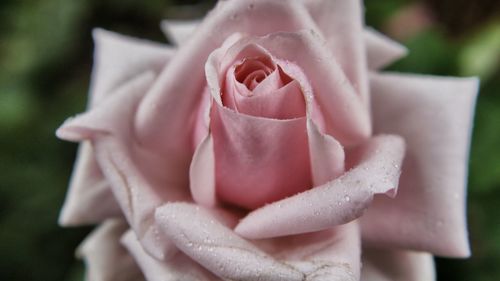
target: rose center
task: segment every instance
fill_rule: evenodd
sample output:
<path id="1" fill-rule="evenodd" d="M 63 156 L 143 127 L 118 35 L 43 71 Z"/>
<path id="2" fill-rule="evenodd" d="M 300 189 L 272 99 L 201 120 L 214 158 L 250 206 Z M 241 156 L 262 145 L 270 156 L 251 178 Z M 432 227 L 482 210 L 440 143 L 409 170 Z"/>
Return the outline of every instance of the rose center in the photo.
<path id="1" fill-rule="evenodd" d="M 253 58 L 247 58 L 237 65 L 234 72 L 236 80 L 240 83 L 244 84 L 248 90 L 253 91 L 257 86 L 261 82 L 273 72 L 276 70 L 276 66 L 269 57 L 255 57 Z"/>

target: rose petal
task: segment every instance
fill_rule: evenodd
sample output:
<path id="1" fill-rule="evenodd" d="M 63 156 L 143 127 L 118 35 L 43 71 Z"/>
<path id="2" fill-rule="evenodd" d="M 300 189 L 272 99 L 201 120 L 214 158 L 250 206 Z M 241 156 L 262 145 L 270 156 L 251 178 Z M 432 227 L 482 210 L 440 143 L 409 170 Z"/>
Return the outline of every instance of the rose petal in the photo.
<path id="1" fill-rule="evenodd" d="M 435 280 L 435 275 L 433 256 L 427 253 L 395 250 L 385 250 L 363 249 L 361 280 L 364 281 L 431 281 Z"/>
<path id="2" fill-rule="evenodd" d="M 340 281 L 359 280 L 360 271 L 360 233 L 357 221 L 323 231 L 305 234 L 270 239 L 258 240 L 253 242 L 259 247 L 276 258 L 294 266 L 307 275 L 305 280 L 318 281 L 322 280 L 327 281 L 336 280 Z"/>
<path id="3" fill-rule="evenodd" d="M 280 120 L 304 117 L 306 114 L 306 108 L 303 95 L 299 85 L 296 81 L 293 81 L 280 89 L 268 92 L 263 95 L 258 95 L 257 92 L 255 96 L 248 98 L 241 98 L 237 102 L 238 112 L 245 114 L 267 118 L 282 119 Z M 262 87 L 258 90 L 264 90 Z"/>
<path id="4" fill-rule="evenodd" d="M 382 68 L 403 57 L 407 54 L 407 50 L 405 46 L 402 45 L 397 42 L 392 40 L 383 34 L 371 28 L 365 28 L 364 32 L 363 34 L 366 46 L 366 54 L 367 58 L 368 68 L 374 70 Z"/>
<path id="5" fill-rule="evenodd" d="M 93 36 L 95 44 L 93 74 L 92 72 L 91 99 L 92 106 L 100 102 L 99 101 L 106 97 L 109 92 L 114 90 L 125 82 L 141 73 L 148 71 L 152 71 L 158 73 L 164 66 L 174 55 L 174 49 L 165 45 L 122 35 L 102 29 L 97 28 L 93 30 Z"/>
<path id="6" fill-rule="evenodd" d="M 122 236 L 121 242 L 129 251 L 134 257 L 148 281 L 215 281 L 220 280 L 181 252 L 177 252 L 173 257 L 166 261 L 159 261 L 153 258 L 145 252 L 138 240 L 133 231 L 129 231 Z"/>
<path id="7" fill-rule="evenodd" d="M 172 20 L 163 20 L 160 25 L 163 32 L 167 37 L 174 45 L 179 46 L 183 45 L 193 34 L 202 21 L 200 20 Z"/>
<path id="8" fill-rule="evenodd" d="M 311 170 L 313 181 L 313 186 L 317 186 L 322 185 L 344 173 L 345 165 L 345 155 L 344 150 L 340 143 L 330 136 L 321 133 L 315 124 L 310 118 L 307 122 L 308 141 L 310 154 Z"/>
<path id="9" fill-rule="evenodd" d="M 96 106 L 116 89 L 121 83 L 146 70 L 157 71 L 167 62 L 173 54 L 173 50 L 166 46 L 121 35 L 101 29 L 94 29 L 93 34 L 95 44 L 93 77 L 89 108 Z M 107 218 L 119 215 L 119 208 L 96 162 L 92 149 L 89 144 L 82 144 L 79 150 L 68 193 L 59 220 L 61 225 L 76 225 L 97 223 Z M 103 200 L 109 204 L 102 204 Z"/>
<path id="10" fill-rule="evenodd" d="M 187 155 L 192 153 L 190 138 L 195 118 L 193 114 L 206 84 L 203 70 L 209 54 L 221 45 L 225 39 L 235 32 L 246 33 L 250 35 L 260 35 L 278 31 L 291 31 L 306 28 L 310 29 L 316 26 L 299 1 L 281 1 L 255 0 L 250 3 L 246 1 L 222 1 L 203 21 L 193 36 L 177 53 L 160 75 L 157 81 L 140 106 L 137 118 L 137 131 L 140 142 L 150 149 L 164 155 L 181 154 Z M 185 77 L 189 77 L 189 83 L 186 83 Z"/>
<path id="11" fill-rule="evenodd" d="M 59 217 L 59 223 L 64 226 L 75 226 L 89 224 L 95 224 L 109 218 L 121 216 L 121 211 L 111 191 L 109 186 L 96 162 L 93 149 L 89 143 L 82 143 L 79 148 L 77 159 L 67 195 Z M 106 201 L 106 205 L 101 203 Z"/>
<path id="12" fill-rule="evenodd" d="M 155 77 L 153 72 L 146 72 L 135 77 L 117 89 L 98 105 L 79 115 L 67 119 L 60 128 L 56 131 L 56 135 L 61 139 L 69 141 L 79 141 L 95 139 L 99 135 L 103 135 L 113 133 L 117 135 L 128 134 L 132 133 L 133 128 L 130 123 L 124 122 L 132 118 L 134 111 Z"/>
<path id="13" fill-rule="evenodd" d="M 371 201 L 374 194 L 383 193 L 393 194 L 398 184 L 400 166 L 404 153 L 404 143 L 401 138 L 387 135 L 375 137 L 362 147 L 359 156 L 361 160 L 357 166 L 340 177 L 326 184 L 291 197 L 265 206 L 252 212 L 242 219 L 235 229 L 235 232 L 247 238 L 254 239 L 304 233 L 326 229 L 338 225 L 346 223 L 360 216 Z"/>
<path id="14" fill-rule="evenodd" d="M 252 209 L 294 194 L 312 187 L 310 170 L 303 167 L 308 167 L 309 157 L 306 129 L 306 118 L 280 120 L 263 118 L 240 114 L 217 104 L 213 108 L 211 122 L 212 133 L 214 137 L 214 149 L 216 157 L 216 175 L 217 195 L 222 201 L 242 207 Z"/>
<path id="15" fill-rule="evenodd" d="M 128 229 L 126 222 L 119 220 L 107 220 L 95 230 L 82 242 L 77 251 L 77 256 L 84 259 L 87 270 L 85 276 L 85 280 L 90 281 L 114 281 L 118 280 L 129 281 L 133 281 L 144 280 L 142 273 L 132 258 L 128 253 L 126 249 L 121 246 L 120 242 L 120 238 L 124 232 Z"/>
<path id="16" fill-rule="evenodd" d="M 222 278 L 233 280 L 285 280 L 289 281 L 298 280 L 304 280 L 303 274 L 292 267 L 279 262 L 235 234 L 218 220 L 227 221 L 226 219 L 209 212 L 205 209 L 184 203 L 170 203 L 159 208 L 156 213 L 156 220 L 162 230 L 175 244 L 183 252 L 212 272 Z"/>
<path id="17" fill-rule="evenodd" d="M 154 77 L 152 73 L 146 73 L 125 84 L 106 100 L 92 110 L 66 122 L 56 131 L 59 137 L 79 140 L 90 138 L 93 144 L 98 163 L 111 187 L 116 198 L 127 220 L 140 239 L 146 249 L 157 258 L 162 259 L 171 253 L 171 244 L 166 239 L 157 239 L 156 230 L 152 222 L 154 210 L 163 203 L 172 200 L 186 200 L 190 197 L 186 188 L 188 184 L 187 173 L 183 168 L 181 160 L 169 162 L 153 152 L 144 149 L 135 141 L 132 123 L 133 116 L 139 102 L 152 82 Z"/>
<path id="18" fill-rule="evenodd" d="M 376 133 L 395 133 L 404 137 L 408 144 L 408 151 L 403 170 L 399 193 L 396 199 L 387 201 L 387 198 L 378 198 L 362 219 L 363 238 L 369 243 L 377 246 L 400 247 L 432 252 L 437 255 L 463 257 L 470 255 L 467 235 L 465 209 L 465 198 L 468 155 L 474 104 L 478 86 L 478 80 L 474 78 L 444 78 L 428 76 L 393 74 L 376 74 L 371 77 L 371 84 L 373 95 L 373 111 Z"/>
<path id="19" fill-rule="evenodd" d="M 344 1 L 346 0 L 302 0 L 305 4 L 324 37 L 325 37 L 327 46 L 331 51 L 349 80 L 355 87 L 357 92 L 363 97 L 363 101 L 369 103 L 368 92 L 368 82 L 365 51 L 365 46 L 363 38 L 363 6 L 362 1 L 358 0 Z"/>
<path id="20" fill-rule="evenodd" d="M 215 161 L 212 136 L 208 135 L 200 144 L 196 150 L 193 157 L 190 168 L 190 188 L 192 197 L 195 202 L 203 206 L 212 207 L 216 205 L 215 176 Z"/>
<path id="21" fill-rule="evenodd" d="M 380 69 L 405 56 L 408 52 L 406 47 L 374 29 L 365 27 L 363 33 L 363 37 L 365 44 L 368 68 L 373 70 Z M 161 22 L 161 27 L 164 34 L 178 46 L 186 42 L 189 37 L 193 35 L 196 29 L 200 24 L 202 20 L 165 20 Z M 313 2 L 319 0 L 304 0 L 308 8 L 318 10 L 318 4 Z M 332 25 L 331 21 L 328 25 Z M 324 14 L 328 14 L 326 11 Z"/>

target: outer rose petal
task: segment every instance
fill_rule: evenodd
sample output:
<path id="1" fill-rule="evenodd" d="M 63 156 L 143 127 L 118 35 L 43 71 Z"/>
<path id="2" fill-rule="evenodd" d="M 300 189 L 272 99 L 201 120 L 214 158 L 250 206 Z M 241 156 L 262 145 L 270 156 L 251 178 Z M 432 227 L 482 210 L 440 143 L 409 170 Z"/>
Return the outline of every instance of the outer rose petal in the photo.
<path id="1" fill-rule="evenodd" d="M 371 83 L 373 95 L 373 112 L 376 132 L 395 133 L 404 137 L 408 144 L 408 152 L 403 168 L 400 192 L 394 201 L 383 198 L 378 198 L 362 219 L 363 238 L 369 243 L 377 246 L 400 247 L 432 252 L 437 255 L 463 257 L 470 255 L 467 236 L 465 210 L 465 197 L 468 153 L 473 111 L 478 84 L 478 79 L 462 78 L 437 78 L 439 77 L 396 74 L 379 74 L 371 76 Z"/>
<path id="2" fill-rule="evenodd" d="M 277 259 L 286 261 L 294 266 L 301 269 L 310 279 L 305 279 L 312 281 L 329 281 L 336 280 L 340 281 L 359 280 L 360 271 L 360 240 L 358 223 L 355 221 L 347 224 L 323 231 L 277 238 L 253 241 L 256 245 Z"/>
<path id="3" fill-rule="evenodd" d="M 182 203 L 171 203 L 159 208 L 156 213 L 156 221 L 165 234 L 185 253 L 211 271 L 225 280 L 285 280 L 289 281 L 298 280 L 318 281 L 323 280 L 340 280 L 345 281 L 358 280 L 359 272 L 359 233 L 356 223 L 319 233 L 256 242 L 259 247 L 265 250 L 264 252 L 247 241 L 234 234 L 229 228 L 235 223 L 235 218 L 221 210 L 205 209 L 193 205 Z"/>
<path id="4" fill-rule="evenodd" d="M 374 29 L 370 28 L 366 28 L 364 32 L 364 38 L 366 46 L 367 52 L 367 58 L 368 68 L 374 70 L 382 68 L 387 65 L 403 57 L 407 54 L 407 49 L 402 45 L 392 40 Z"/>
<path id="5" fill-rule="evenodd" d="M 171 203 L 163 206 L 156 211 L 156 221 L 161 229 L 175 244 L 180 250 L 221 278 L 233 280 L 265 280 L 269 281 L 280 280 L 286 281 L 303 280 L 304 275 L 296 269 L 279 262 L 257 248 L 247 241 L 234 234 L 225 224 L 233 225 L 235 219 L 224 213 L 214 214 L 197 206 L 183 203 Z"/>
<path id="6" fill-rule="evenodd" d="M 326 40 L 328 48 L 330 49 L 351 83 L 355 86 L 356 90 L 363 98 L 363 102 L 369 103 L 367 81 L 368 83 L 365 51 L 365 47 L 363 37 L 363 5 L 361 0 L 352 0 L 348 1 L 342 0 L 302 0 L 305 4 Z"/>
<path id="7" fill-rule="evenodd" d="M 144 280 L 142 273 L 126 250 L 120 243 L 120 238 L 128 227 L 125 221 L 119 220 L 107 220 L 87 237 L 78 248 L 77 255 L 85 260 L 87 270 L 85 280 L 90 281 L 133 281 Z"/>
<path id="8" fill-rule="evenodd" d="M 172 200 L 187 200 L 189 196 L 187 187 L 187 173 L 175 166 L 167 166 L 171 164 L 157 155 L 140 147 L 134 139 L 133 130 L 130 125 L 139 101 L 147 90 L 154 78 L 153 73 L 147 73 L 127 83 L 101 105 L 90 111 L 66 122 L 57 132 L 58 136 L 64 139 L 75 140 L 90 139 L 94 146 L 98 163 L 111 186 L 125 216 L 147 250 L 156 257 L 160 259 L 171 253 L 172 248 L 170 243 L 164 239 L 156 239 L 156 230 L 152 222 L 155 208 L 165 202 Z"/>
<path id="9" fill-rule="evenodd" d="M 95 43 L 94 60 L 91 89 L 92 93 L 91 98 L 92 105 L 96 104 L 114 90 L 128 80 L 143 72 L 150 71 L 157 73 L 165 66 L 175 53 L 174 49 L 166 45 L 130 37 L 101 29 L 93 29 L 93 35 Z"/>
<path id="10" fill-rule="evenodd" d="M 175 45 L 179 46 L 184 44 L 192 36 L 196 29 L 200 24 L 202 20 L 163 20 L 160 25 L 163 32 L 171 42 Z"/>
<path id="11" fill-rule="evenodd" d="M 100 29 L 94 29 L 93 34 L 95 43 L 94 64 L 90 97 L 89 108 L 95 107 L 121 84 L 132 77 L 146 70 L 157 71 L 163 67 L 173 55 L 174 50 L 166 46 L 121 35 Z M 89 144 L 82 144 L 79 151 L 69 190 L 59 221 L 64 225 L 76 225 L 96 223 L 110 217 L 119 216 L 119 208 L 115 201 L 107 183 L 96 163 L 93 150 Z M 102 204 L 103 200 L 108 204 Z"/>
<path id="12" fill-rule="evenodd" d="M 108 218 L 121 216 L 121 211 L 111 191 L 109 186 L 96 162 L 93 149 L 90 143 L 82 143 L 79 148 L 78 155 L 70 185 L 59 219 L 59 223 L 64 226 L 75 226 L 85 224 L 93 224 L 101 222 Z M 106 205 L 101 203 L 106 201 Z"/>
<path id="13" fill-rule="evenodd" d="M 358 151 L 360 160 L 358 165 L 340 177 L 323 185 L 288 198 L 265 206 L 254 211 L 241 220 L 235 230 L 239 234 L 247 238 L 254 239 L 280 236 L 318 231 L 349 222 L 362 215 L 376 193 L 394 193 L 398 183 L 400 167 L 404 153 L 404 143 L 401 138 L 394 136 L 377 136 Z"/>
<path id="14" fill-rule="evenodd" d="M 425 253 L 397 250 L 385 250 L 365 249 L 364 247 L 363 251 L 361 281 L 431 281 L 435 280 L 434 260 L 431 254 Z"/>
<path id="15" fill-rule="evenodd" d="M 363 33 L 364 44 L 368 68 L 373 70 L 383 68 L 407 54 L 407 50 L 404 46 L 373 29 L 365 26 Z M 192 36 L 200 24 L 202 20 L 187 20 L 183 21 L 169 20 L 165 20 L 161 22 L 161 27 L 166 36 L 176 45 L 182 45 Z M 314 0 L 304 0 L 307 2 L 313 3 Z M 333 24 L 327 20 L 326 21 L 329 25 Z M 311 3 L 308 7 L 312 8 Z"/>
<path id="16" fill-rule="evenodd" d="M 209 272 L 181 252 L 178 252 L 168 260 L 160 261 L 155 259 L 145 252 L 138 240 L 133 231 L 129 231 L 125 234 L 124 234 L 121 240 L 124 245 L 134 257 L 148 281 L 216 281 L 221 280 Z"/>

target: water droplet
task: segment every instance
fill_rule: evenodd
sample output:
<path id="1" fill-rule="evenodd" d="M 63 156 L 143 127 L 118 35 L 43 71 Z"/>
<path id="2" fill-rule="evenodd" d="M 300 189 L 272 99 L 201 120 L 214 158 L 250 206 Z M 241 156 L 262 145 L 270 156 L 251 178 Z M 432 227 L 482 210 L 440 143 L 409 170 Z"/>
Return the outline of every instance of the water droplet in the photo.
<path id="1" fill-rule="evenodd" d="M 253 4 L 249 4 L 248 7 L 249 10 L 253 10 L 255 7 L 256 6 L 252 3 Z"/>
<path id="2" fill-rule="evenodd" d="M 345 194 L 344 199 L 346 202 L 350 202 L 351 198 L 347 195 L 346 196 Z"/>
<path id="3" fill-rule="evenodd" d="M 233 20 L 237 20 L 238 19 L 238 15 L 236 14 L 232 14 L 234 15 L 231 15 L 230 19 Z"/>
<path id="4" fill-rule="evenodd" d="M 223 272 L 225 271 L 225 266 L 222 264 L 219 265 L 219 270 Z"/>
<path id="5" fill-rule="evenodd" d="M 320 214 L 319 210 L 315 210 L 317 211 L 314 211 L 314 215 L 317 216 L 321 215 Z"/>

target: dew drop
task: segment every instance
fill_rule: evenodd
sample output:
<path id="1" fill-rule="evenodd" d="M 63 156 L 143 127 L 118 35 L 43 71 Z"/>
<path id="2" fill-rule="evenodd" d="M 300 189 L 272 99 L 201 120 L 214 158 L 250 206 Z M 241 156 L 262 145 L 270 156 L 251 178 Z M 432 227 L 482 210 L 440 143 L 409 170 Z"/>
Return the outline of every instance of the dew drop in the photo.
<path id="1" fill-rule="evenodd" d="M 346 196 L 345 194 L 344 199 L 346 202 L 350 202 L 351 198 L 347 195 Z"/>

